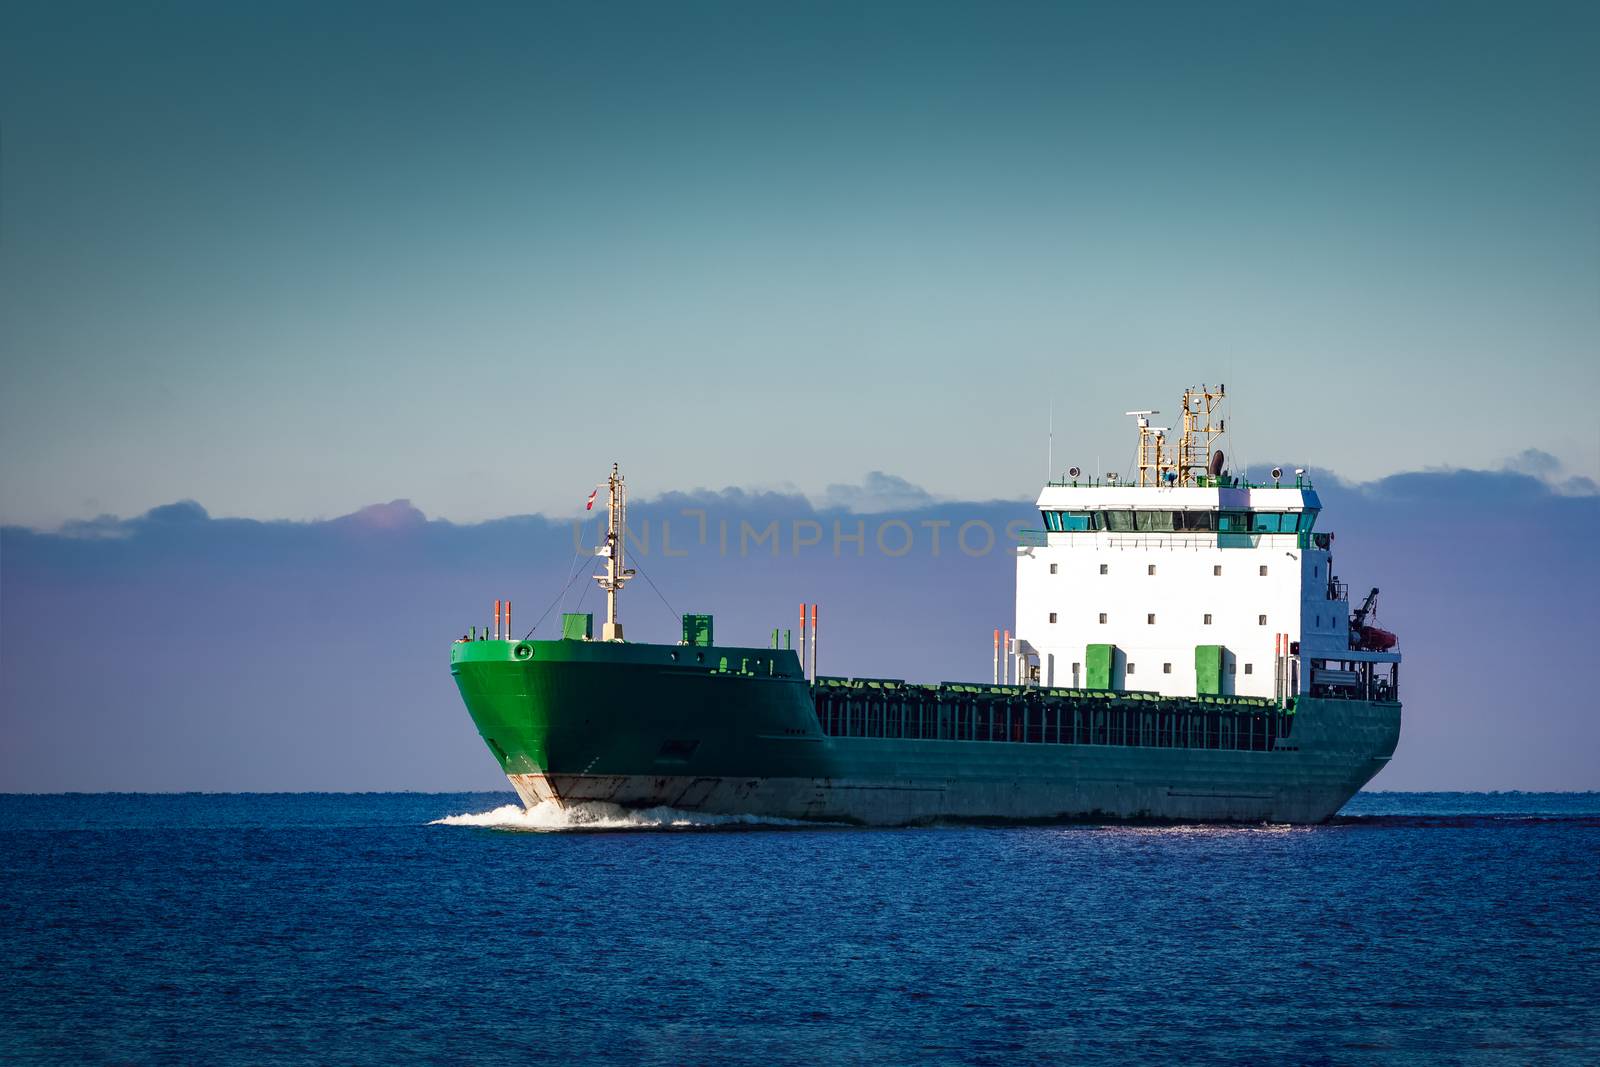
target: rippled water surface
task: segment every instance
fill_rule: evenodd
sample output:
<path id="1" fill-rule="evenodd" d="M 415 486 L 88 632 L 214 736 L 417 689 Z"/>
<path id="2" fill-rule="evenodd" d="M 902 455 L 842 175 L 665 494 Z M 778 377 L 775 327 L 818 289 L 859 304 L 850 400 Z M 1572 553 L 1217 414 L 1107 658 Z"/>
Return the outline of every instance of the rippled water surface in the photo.
<path id="1" fill-rule="evenodd" d="M 508 795 L 0 796 L 0 1062 L 651 1062 L 1121 1063 L 1126 1061 L 1600 1063 L 1600 794 L 1361 794 L 1332 825 L 1317 828 L 1053 827 L 868 830 L 775 825 L 662 811 L 521 812 Z"/>

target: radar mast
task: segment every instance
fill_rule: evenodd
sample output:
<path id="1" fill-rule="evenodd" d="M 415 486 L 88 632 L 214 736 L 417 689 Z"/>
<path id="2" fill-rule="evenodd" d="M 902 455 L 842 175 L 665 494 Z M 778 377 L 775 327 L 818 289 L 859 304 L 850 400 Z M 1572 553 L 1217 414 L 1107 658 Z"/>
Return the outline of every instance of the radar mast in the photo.
<path id="1" fill-rule="evenodd" d="M 608 480 L 608 526 L 604 544 L 596 549 L 596 554 L 606 558 L 606 571 L 602 574 L 594 575 L 595 580 L 606 593 L 606 614 L 601 636 L 604 641 L 623 641 L 623 629 L 618 617 L 618 596 L 623 586 L 637 572 L 624 566 L 626 519 L 626 485 L 615 462 Z"/>
<path id="2" fill-rule="evenodd" d="M 1225 396 L 1225 385 L 1219 385 L 1214 390 L 1204 384 L 1198 388 L 1192 387 L 1185 390 L 1183 401 L 1182 424 L 1177 470 L 1178 485 L 1190 486 L 1199 484 L 1198 478 L 1206 474 L 1216 441 L 1224 431 L 1225 421 L 1218 419 L 1213 425 L 1213 417 Z"/>

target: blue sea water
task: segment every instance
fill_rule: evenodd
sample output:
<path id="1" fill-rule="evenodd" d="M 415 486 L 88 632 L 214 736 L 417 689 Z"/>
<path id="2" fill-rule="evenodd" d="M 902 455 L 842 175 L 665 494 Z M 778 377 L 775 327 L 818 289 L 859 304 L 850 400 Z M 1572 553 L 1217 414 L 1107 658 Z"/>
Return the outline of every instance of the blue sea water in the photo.
<path id="1" fill-rule="evenodd" d="M 1360 794 L 1333 824 L 1316 828 L 1083 826 L 882 830 L 799 828 L 655 813 L 520 814 L 506 794 L 0 796 L 0 1061 L 7 1063 L 499 1063 L 1130 1063 L 1600 1063 L 1600 794 Z"/>

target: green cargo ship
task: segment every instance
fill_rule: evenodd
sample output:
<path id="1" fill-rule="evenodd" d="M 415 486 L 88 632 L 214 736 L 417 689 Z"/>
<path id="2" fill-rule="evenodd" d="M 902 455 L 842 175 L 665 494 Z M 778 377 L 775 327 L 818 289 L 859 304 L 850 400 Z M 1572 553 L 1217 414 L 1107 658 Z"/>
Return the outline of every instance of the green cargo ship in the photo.
<path id="1" fill-rule="evenodd" d="M 1332 573 L 1331 536 L 1314 530 L 1321 503 L 1302 473 L 1293 486 L 1249 484 L 1222 472 L 1209 415 L 1222 389 L 1186 392 L 1183 445 L 1167 456 L 1141 414 L 1141 466 L 1136 483 L 1082 477 L 1076 467 L 1038 499 L 1044 526 L 1018 544 L 1017 633 L 996 644 L 994 678 L 980 683 L 814 677 L 815 606 L 810 670 L 801 649 L 717 645 L 709 617 L 687 616 L 679 645 L 624 642 L 616 598 L 632 573 L 624 565 L 625 487 L 615 467 L 607 484 L 609 517 L 600 585 L 607 593 L 606 622 L 595 640 L 585 616 L 568 617 L 559 640 L 515 640 L 506 631 L 454 643 L 450 668 L 478 731 L 525 805 L 586 803 L 882 825 L 951 821 L 1076 819 L 1317 823 L 1329 818 L 1388 762 L 1399 737 L 1398 662 L 1393 636 L 1369 623 L 1373 597 L 1352 614 L 1345 587 Z"/>

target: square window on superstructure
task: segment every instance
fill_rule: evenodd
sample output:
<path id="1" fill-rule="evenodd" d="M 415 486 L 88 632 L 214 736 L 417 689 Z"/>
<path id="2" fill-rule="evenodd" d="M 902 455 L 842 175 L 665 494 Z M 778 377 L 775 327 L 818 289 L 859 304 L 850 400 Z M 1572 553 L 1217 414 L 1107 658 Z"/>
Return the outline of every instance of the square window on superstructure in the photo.
<path id="1" fill-rule="evenodd" d="M 1099 574 L 1104 575 L 1108 575 L 1108 565 L 1104 563 L 1099 565 Z"/>
<path id="2" fill-rule="evenodd" d="M 1147 574 L 1152 576 L 1156 574 L 1156 564 L 1148 564 L 1147 567 Z"/>
<path id="3" fill-rule="evenodd" d="M 1057 612 L 1050 612 L 1048 615 L 1048 619 L 1049 623 L 1053 624 L 1057 623 Z"/>
<path id="4" fill-rule="evenodd" d="M 1149 613 L 1151 614 L 1147 614 L 1147 625 L 1155 625 L 1156 617 L 1154 613 Z"/>
<path id="5" fill-rule="evenodd" d="M 1135 673 L 1136 666 L 1134 662 L 1131 661 L 1126 664 L 1126 674 L 1131 675 Z"/>
<path id="6" fill-rule="evenodd" d="M 1253 674 L 1253 663 L 1246 663 L 1244 666 L 1244 672 L 1247 676 Z"/>
<path id="7" fill-rule="evenodd" d="M 1163 665 L 1163 673 L 1171 675 L 1172 671 L 1172 664 L 1169 662 L 1165 662 Z"/>
<path id="8" fill-rule="evenodd" d="M 1260 565 L 1259 570 L 1260 576 L 1268 576 L 1268 569 L 1267 565 Z"/>
<path id="9" fill-rule="evenodd" d="M 1058 565 L 1055 563 L 1051 563 L 1049 566 L 1049 574 L 1058 574 Z"/>
<path id="10" fill-rule="evenodd" d="M 1230 662 L 1227 666 L 1227 672 L 1230 674 L 1236 674 L 1236 664 Z"/>
<path id="11" fill-rule="evenodd" d="M 1213 566 L 1213 576 L 1221 576 L 1222 572 L 1222 566 L 1219 564 Z"/>
<path id="12" fill-rule="evenodd" d="M 1107 614 L 1103 612 L 1098 614 L 1098 621 L 1101 625 L 1107 623 Z"/>
<path id="13" fill-rule="evenodd" d="M 1258 626 L 1267 626 L 1267 616 L 1264 614 L 1258 616 Z"/>
<path id="14" fill-rule="evenodd" d="M 1203 625 L 1212 625 L 1213 619 L 1212 614 L 1206 613 L 1203 617 Z"/>

